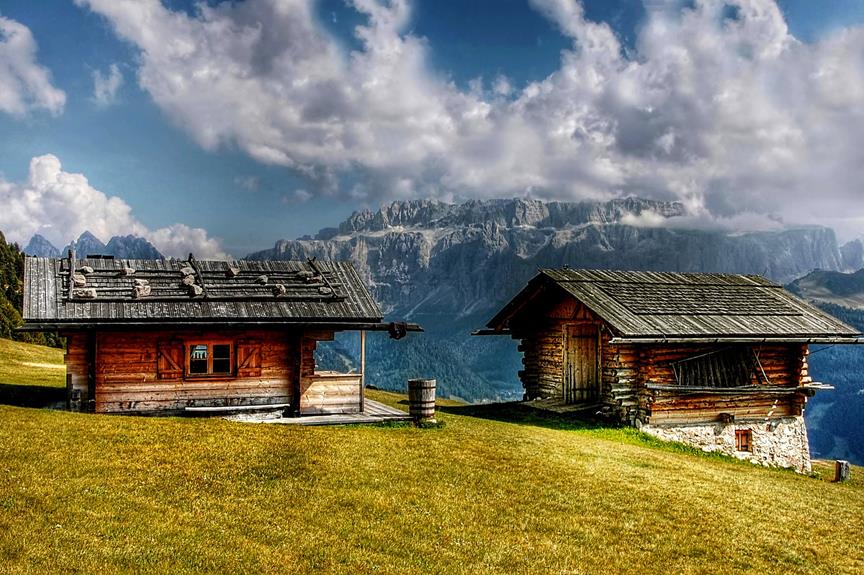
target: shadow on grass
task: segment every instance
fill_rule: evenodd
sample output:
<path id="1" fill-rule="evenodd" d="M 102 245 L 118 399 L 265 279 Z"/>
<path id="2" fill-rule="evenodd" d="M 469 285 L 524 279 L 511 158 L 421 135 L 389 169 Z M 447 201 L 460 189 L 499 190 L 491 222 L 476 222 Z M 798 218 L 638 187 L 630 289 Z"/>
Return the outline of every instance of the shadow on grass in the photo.
<path id="1" fill-rule="evenodd" d="M 440 405 L 436 408 L 439 412 L 516 424 L 562 430 L 580 430 L 616 428 L 621 427 L 611 422 L 601 421 L 592 415 L 583 413 L 563 414 L 539 410 L 517 402 L 507 402 L 509 403 L 475 404 L 452 406 Z"/>
<path id="2" fill-rule="evenodd" d="M 21 407 L 40 408 L 51 407 L 61 404 L 65 405 L 65 388 L 51 387 L 32 385 L 11 384 L 7 383 L 0 383 L 0 405 L 7 405 Z"/>

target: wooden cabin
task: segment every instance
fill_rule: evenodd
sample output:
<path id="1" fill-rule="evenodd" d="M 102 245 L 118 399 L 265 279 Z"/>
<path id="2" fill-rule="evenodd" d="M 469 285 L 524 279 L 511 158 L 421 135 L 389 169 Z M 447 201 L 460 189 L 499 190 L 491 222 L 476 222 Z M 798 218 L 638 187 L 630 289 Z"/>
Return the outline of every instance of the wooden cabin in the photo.
<path id="1" fill-rule="evenodd" d="M 397 338 L 409 330 L 419 330 L 418 325 L 383 324 L 381 312 L 350 262 L 226 261 L 168 260 L 120 260 L 95 256 L 78 260 L 72 251 L 65 259 L 26 258 L 24 280 L 24 330 L 58 332 L 67 338 L 66 367 L 68 404 L 71 409 L 99 413 L 173 413 L 195 411 L 278 409 L 294 415 L 363 412 L 364 403 L 365 333 L 369 330 L 390 330 Z M 361 342 L 361 367 L 356 374 L 317 371 L 314 356 L 317 342 L 332 340 L 336 331 L 359 331 Z"/>
<path id="2" fill-rule="evenodd" d="M 482 335 L 507 335 L 520 341 L 524 367 L 519 373 L 527 400 L 558 406 L 581 407 L 664 438 L 758 462 L 807 472 L 810 468 L 809 448 L 803 414 L 807 398 L 827 385 L 813 382 L 807 367 L 809 344 L 858 343 L 859 332 L 761 277 L 738 275 L 584 270 L 544 269 L 477 334 Z"/>

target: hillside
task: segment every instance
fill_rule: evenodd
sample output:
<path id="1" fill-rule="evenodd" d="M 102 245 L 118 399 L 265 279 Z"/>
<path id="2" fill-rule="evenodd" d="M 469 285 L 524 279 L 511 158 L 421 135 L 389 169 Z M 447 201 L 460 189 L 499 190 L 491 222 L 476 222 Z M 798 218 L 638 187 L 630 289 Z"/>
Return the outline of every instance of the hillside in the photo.
<path id="1" fill-rule="evenodd" d="M 680 573 L 861 573 L 864 561 L 859 535 L 864 526 L 864 469 L 854 468 L 852 482 L 841 485 L 661 444 L 629 429 L 590 428 L 534 417 L 513 408 L 451 404 L 441 408 L 442 427 L 420 430 L 407 425 L 316 428 L 235 423 L 216 420 L 93 416 L 0 405 L 0 564 L 4 573 L 119 572 L 219 573 Z M 61 386 L 55 367 L 26 366 L 31 385 Z M 22 359 L 30 350 L 13 345 L 0 351 Z M 399 405 L 402 397 L 378 392 L 373 397 Z M 60 354 L 49 349 L 54 358 L 30 363 L 59 364 Z"/>
<path id="2" fill-rule="evenodd" d="M 861 418 L 864 413 L 864 346 L 811 346 L 810 367 L 815 380 L 836 386 L 835 390 L 816 394 L 809 402 L 805 414 L 807 421 L 812 453 L 820 457 L 848 459 L 857 463 L 864 462 L 864 425 Z M 813 303 L 832 315 L 864 333 L 864 269 L 851 273 L 817 270 L 785 286 L 788 290 Z"/>
<path id="3" fill-rule="evenodd" d="M 816 270 L 801 278 L 797 279 L 787 286 L 789 290 L 810 301 L 818 303 L 834 305 L 850 308 L 864 308 L 864 268 L 852 273 L 846 273 L 835 271 Z"/>

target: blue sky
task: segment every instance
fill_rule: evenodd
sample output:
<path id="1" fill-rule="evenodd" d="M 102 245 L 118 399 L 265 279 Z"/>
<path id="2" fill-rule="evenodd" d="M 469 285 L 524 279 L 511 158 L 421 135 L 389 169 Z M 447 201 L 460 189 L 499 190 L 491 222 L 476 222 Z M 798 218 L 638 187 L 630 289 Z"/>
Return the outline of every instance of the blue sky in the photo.
<path id="1" fill-rule="evenodd" d="M 864 0 L 784 0 L 778 3 L 790 37 L 803 42 L 810 52 L 740 64 L 742 46 L 751 51 L 764 27 L 732 47 L 719 22 L 717 50 L 737 53 L 717 69 L 742 65 L 725 86 L 710 85 L 697 95 L 682 89 L 661 99 L 670 118 L 654 117 L 654 103 L 629 108 L 608 95 L 585 94 L 579 83 L 589 84 L 593 73 L 609 79 L 614 67 L 616 98 L 635 82 L 627 70 L 667 57 L 655 47 L 647 49 L 644 32 L 653 11 L 665 10 L 684 51 L 694 46 L 685 16 L 694 4 L 649 0 L 525 0 L 415 0 L 394 30 L 385 23 L 401 17 L 390 3 L 288 0 L 281 5 L 291 11 L 269 41 L 238 54 L 216 47 L 190 61 L 136 33 L 134 8 L 120 10 L 97 0 L 0 0 L 0 17 L 28 28 L 37 51 L 26 64 L 47 71 L 49 87 L 66 95 L 63 105 L 40 105 L 32 87 L 23 112 L 3 110 L 0 84 L 0 188 L 10 205 L 34 189 L 55 199 L 81 185 L 81 210 L 92 203 L 94 211 L 58 224 L 51 207 L 0 218 L 0 229 L 19 241 L 37 226 L 56 243 L 87 225 L 99 234 L 161 232 L 163 246 L 228 252 L 237 256 L 337 223 L 354 210 L 397 198 L 432 197 L 446 200 L 523 195 L 551 199 L 602 199 L 632 193 L 692 203 L 694 225 L 721 218 L 723 225 L 760 227 L 778 219 L 777 208 L 788 189 L 801 189 L 790 200 L 815 193 L 811 174 L 792 177 L 781 166 L 791 153 L 808 153 L 801 141 L 817 143 L 828 117 L 857 131 L 859 119 L 848 100 L 821 102 L 826 115 L 813 118 L 803 111 L 765 145 L 778 148 L 746 172 L 728 167 L 741 163 L 726 156 L 736 138 L 759 139 L 766 129 L 741 127 L 690 137 L 680 126 L 717 124 L 718 119 L 679 120 L 687 111 L 741 88 L 740 77 L 767 86 L 752 98 L 768 111 L 747 123 L 752 126 L 786 104 L 778 84 L 791 75 L 814 77 L 813 61 L 829 50 L 855 55 L 857 39 L 832 41 L 864 23 Z M 845 238 L 854 236 L 864 216 L 849 189 L 857 185 L 856 156 L 832 167 L 824 204 L 843 216 L 834 221 L 829 210 L 812 217 L 780 209 L 779 217 L 790 223 L 813 221 L 837 227 Z M 237 101 L 248 102 L 274 83 L 280 86 L 261 103 L 261 110 L 310 110 L 315 103 L 315 124 L 301 124 L 292 116 L 274 124 L 250 110 L 235 117 Z M 304 73 L 325 86 L 389 82 L 383 92 L 357 90 L 329 101 L 330 91 L 286 95 L 283 109 L 279 94 L 297 89 Z M 30 161 L 48 154 L 58 158 L 63 174 L 82 174 L 85 178 L 50 186 L 31 182 Z M 212 95 L 205 82 L 187 90 L 177 77 L 209 68 L 236 72 L 237 84 Z M 243 23 L 265 31 L 273 22 L 253 18 L 280 5 L 279 0 L 246 0 L 272 6 L 259 13 L 208 2 L 224 22 Z M 621 46 L 616 64 L 587 54 L 585 47 L 596 23 L 612 33 Z M 191 28 L 203 17 L 193 1 L 164 0 L 159 13 L 189 20 L 189 42 L 217 40 Z M 100 102 L 94 95 L 94 74 L 109 77 L 113 66 L 122 82 Z M 310 35 L 329 59 L 304 54 L 290 36 L 296 31 Z M 573 124 L 569 142 L 584 136 L 579 152 L 556 146 L 555 130 Z M 666 152 L 635 150 L 646 130 L 664 126 L 652 140 Z M 166 229 L 176 223 L 206 230 L 206 241 L 185 236 L 185 229 Z M 0 51 L 0 68 L 24 71 L 12 61 L 22 55 Z M 165 34 L 162 46 L 175 37 L 168 17 L 152 34 Z M 247 74 L 235 69 L 259 57 L 268 64 Z M 125 206 L 101 207 L 99 195 L 121 198 Z M 815 94 L 789 104 L 813 110 Z M 534 111 L 559 123 L 537 128 Z M 562 63 L 562 53 L 581 54 L 569 67 Z M 529 177 L 523 177 L 518 161 L 527 155 Z M 306 20 L 295 15 L 307 4 L 313 17 Z M 306 137 L 321 144 L 309 151 L 300 141 Z M 316 78 L 317 69 L 336 68 L 329 77 Z M 387 114 L 387 94 L 394 95 L 394 115 Z M 358 25 L 370 31 L 365 40 L 355 32 Z M 489 126 L 478 126 L 472 118 L 480 114 Z M 376 3 L 391 12 L 374 15 Z M 725 137 L 721 151 L 708 148 Z M 369 55 L 358 64 L 351 54 Z M 844 134 L 853 143 L 856 131 Z"/>

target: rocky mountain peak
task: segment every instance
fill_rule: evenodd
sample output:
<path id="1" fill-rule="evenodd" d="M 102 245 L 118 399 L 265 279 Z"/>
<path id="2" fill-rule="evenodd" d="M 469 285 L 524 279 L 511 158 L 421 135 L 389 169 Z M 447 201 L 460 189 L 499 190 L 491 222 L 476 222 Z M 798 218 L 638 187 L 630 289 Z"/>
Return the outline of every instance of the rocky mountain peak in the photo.
<path id="1" fill-rule="evenodd" d="M 132 235 L 116 236 L 111 238 L 106 246 L 106 253 L 119 258 L 130 259 L 161 259 L 164 257 L 147 239 Z"/>
<path id="2" fill-rule="evenodd" d="M 54 258 L 60 256 L 60 251 L 48 240 L 39 233 L 33 235 L 27 245 L 24 249 L 24 253 L 30 256 Z"/>
<path id="3" fill-rule="evenodd" d="M 105 244 L 89 231 L 85 231 L 74 241 L 64 248 L 62 255 L 74 247 L 77 258 L 83 258 L 89 255 L 107 255 L 125 259 L 160 259 L 164 257 L 148 240 L 134 235 L 114 236 Z"/>
<path id="4" fill-rule="evenodd" d="M 102 255 L 106 254 L 106 245 L 93 234 L 89 231 L 83 231 L 79 237 L 64 248 L 63 253 L 67 253 L 69 249 L 75 249 L 77 258 L 83 258 L 89 255 Z"/>

